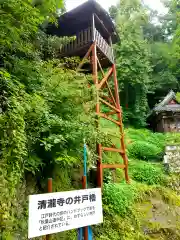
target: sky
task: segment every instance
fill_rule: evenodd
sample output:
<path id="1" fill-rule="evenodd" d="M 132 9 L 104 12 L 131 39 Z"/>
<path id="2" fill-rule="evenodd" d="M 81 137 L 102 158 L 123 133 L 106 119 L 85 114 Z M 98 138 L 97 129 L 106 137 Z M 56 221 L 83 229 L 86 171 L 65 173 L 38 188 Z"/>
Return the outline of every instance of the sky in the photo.
<path id="1" fill-rule="evenodd" d="M 161 4 L 161 0 L 145 0 L 143 1 L 153 9 L 158 10 L 159 13 L 165 13 L 166 11 L 165 7 L 164 9 L 162 2 Z M 72 9 L 85 2 L 87 1 L 85 0 L 66 0 L 66 7 L 68 11 Z M 97 0 L 97 2 L 99 2 L 101 6 L 102 6 L 107 10 L 108 10 L 110 6 L 115 5 L 116 5 L 116 3 L 120 0 Z"/>

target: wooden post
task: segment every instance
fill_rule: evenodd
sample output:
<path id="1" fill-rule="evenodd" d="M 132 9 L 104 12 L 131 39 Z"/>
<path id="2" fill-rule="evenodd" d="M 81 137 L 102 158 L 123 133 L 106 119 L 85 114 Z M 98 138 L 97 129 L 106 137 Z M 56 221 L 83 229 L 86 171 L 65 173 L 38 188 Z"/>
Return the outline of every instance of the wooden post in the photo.
<path id="1" fill-rule="evenodd" d="M 114 57 L 114 53 L 112 41 L 111 35 L 109 38 L 109 41 L 111 49 L 112 58 L 113 64 L 115 60 Z"/>
<path id="2" fill-rule="evenodd" d="M 52 191 L 52 178 L 48 178 L 48 193 L 51 193 Z M 51 235 L 46 235 L 46 240 L 51 240 Z"/>
<path id="3" fill-rule="evenodd" d="M 92 31 L 92 40 L 94 43 L 95 39 L 95 23 L 94 14 L 92 14 L 92 24 L 91 22 L 92 27 L 91 25 Z"/>

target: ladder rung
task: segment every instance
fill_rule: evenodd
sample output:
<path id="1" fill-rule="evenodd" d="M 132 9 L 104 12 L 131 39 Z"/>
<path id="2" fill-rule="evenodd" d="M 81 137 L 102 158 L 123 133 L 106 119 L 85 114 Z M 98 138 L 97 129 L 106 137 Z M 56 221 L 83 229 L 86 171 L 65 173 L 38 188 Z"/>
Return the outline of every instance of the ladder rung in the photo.
<path id="1" fill-rule="evenodd" d="M 100 113 L 99 112 L 99 116 L 104 118 L 108 120 L 113 122 L 118 125 L 121 126 L 121 123 L 117 121 L 112 118 L 108 117 L 106 114 Z"/>
<path id="2" fill-rule="evenodd" d="M 120 109 L 119 109 L 115 106 L 112 105 L 106 101 L 101 98 L 99 98 L 100 101 L 104 103 L 104 104 L 108 106 L 114 110 L 119 113 L 121 112 Z"/>
<path id="3" fill-rule="evenodd" d="M 124 169 L 126 166 L 123 164 L 102 164 L 102 168 L 109 169 L 114 169 L 119 168 Z"/>
<path id="4" fill-rule="evenodd" d="M 118 153 L 124 154 L 124 151 L 120 149 L 115 148 L 103 147 L 101 148 L 105 151 L 119 152 Z"/>

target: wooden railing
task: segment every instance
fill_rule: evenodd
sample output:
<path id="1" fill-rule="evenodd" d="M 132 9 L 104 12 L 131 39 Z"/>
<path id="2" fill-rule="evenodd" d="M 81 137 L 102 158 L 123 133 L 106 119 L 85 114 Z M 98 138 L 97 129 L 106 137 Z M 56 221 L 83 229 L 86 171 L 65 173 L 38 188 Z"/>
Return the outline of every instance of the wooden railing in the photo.
<path id="1" fill-rule="evenodd" d="M 100 49 L 105 55 L 106 56 L 107 56 L 112 63 L 114 62 L 113 51 L 111 47 L 101 35 L 95 28 L 95 40 L 97 45 Z"/>
<path id="2" fill-rule="evenodd" d="M 82 31 L 77 34 L 76 39 L 65 45 L 60 49 L 60 53 L 63 54 L 74 52 L 76 50 L 84 46 L 92 41 L 92 30 L 93 29 L 89 28 L 87 29 L 86 29 Z"/>
<path id="3" fill-rule="evenodd" d="M 60 50 L 60 54 L 64 56 L 67 54 L 68 56 L 69 54 L 71 55 L 79 49 L 85 46 L 93 41 L 93 37 L 92 28 L 89 28 L 82 31 L 77 34 L 76 39 L 63 46 L 62 47 Z M 111 62 L 113 63 L 114 61 L 112 49 L 97 30 L 95 28 L 95 35 L 94 35 L 96 43 L 98 47 Z"/>

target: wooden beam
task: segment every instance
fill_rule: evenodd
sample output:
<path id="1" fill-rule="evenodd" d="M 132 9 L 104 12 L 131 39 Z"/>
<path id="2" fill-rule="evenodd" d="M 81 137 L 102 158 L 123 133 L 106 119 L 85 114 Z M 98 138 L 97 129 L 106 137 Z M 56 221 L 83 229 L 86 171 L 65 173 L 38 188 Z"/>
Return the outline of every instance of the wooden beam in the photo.
<path id="1" fill-rule="evenodd" d="M 107 96 L 103 95 L 101 95 L 101 98 L 103 98 L 112 103 L 113 103 L 113 100 Z"/>
<path id="2" fill-rule="evenodd" d="M 118 125 L 121 126 L 121 123 L 117 121 L 112 118 L 109 117 L 105 114 L 101 113 L 97 114 L 101 117 L 113 122 Z"/>
<path id="3" fill-rule="evenodd" d="M 108 82 L 106 82 L 107 87 L 110 94 L 113 102 L 116 107 L 116 103 L 112 92 L 109 86 Z M 100 63 L 99 59 L 97 59 L 98 61 L 99 66 L 101 71 L 103 75 L 104 78 L 105 76 L 105 74 Z"/>
<path id="4" fill-rule="evenodd" d="M 96 30 L 95 26 L 95 22 L 94 13 L 92 15 L 92 21 L 91 25 L 92 23 L 91 29 L 92 27 L 92 40 L 94 43 L 95 39 L 95 28 Z"/>
<path id="5" fill-rule="evenodd" d="M 90 47 L 88 51 L 81 62 L 77 68 L 76 72 L 77 70 L 77 72 L 81 69 L 84 64 L 86 58 L 87 59 L 88 58 L 94 46 L 94 42 Z"/>
<path id="6" fill-rule="evenodd" d="M 105 169 L 114 169 L 118 168 L 125 169 L 125 165 L 123 164 L 102 164 L 102 168 Z"/>
<path id="7" fill-rule="evenodd" d="M 112 111 L 110 112 L 106 112 L 106 114 L 107 116 L 117 114 L 117 112 L 116 111 Z"/>
<path id="8" fill-rule="evenodd" d="M 97 20 L 101 25 L 104 31 L 110 36 L 111 35 L 103 23 L 100 19 L 95 13 L 94 15 Z"/>
<path id="9" fill-rule="evenodd" d="M 106 147 L 102 147 L 102 150 L 105 151 L 117 152 L 118 153 L 124 154 L 124 153 L 121 149 L 113 148 Z"/>
<path id="10" fill-rule="evenodd" d="M 113 70 L 111 67 L 107 74 L 101 81 L 97 86 L 98 89 L 102 89 L 101 88 L 107 81 L 112 74 Z"/>
<path id="11" fill-rule="evenodd" d="M 114 110 L 119 113 L 120 111 L 120 109 L 118 109 L 112 105 L 101 98 L 99 98 L 101 102 L 108 106 Z"/>
<path id="12" fill-rule="evenodd" d="M 115 106 L 117 106 L 115 99 L 109 85 L 107 81 L 106 83 L 107 87 L 111 97 Z"/>
<path id="13" fill-rule="evenodd" d="M 114 97 L 110 88 L 108 82 L 106 82 L 107 87 L 110 94 L 113 102 L 116 107 L 116 103 Z M 99 67 L 103 75 L 104 78 L 105 76 L 105 74 L 100 63 L 99 59 L 97 57 Z"/>

